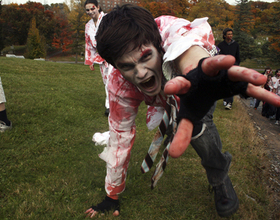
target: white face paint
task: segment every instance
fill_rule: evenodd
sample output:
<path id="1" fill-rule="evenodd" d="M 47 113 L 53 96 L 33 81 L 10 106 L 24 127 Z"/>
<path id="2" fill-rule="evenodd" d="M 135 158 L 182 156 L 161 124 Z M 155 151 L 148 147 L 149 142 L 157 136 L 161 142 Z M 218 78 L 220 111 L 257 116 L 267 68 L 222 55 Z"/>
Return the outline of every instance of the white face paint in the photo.
<path id="1" fill-rule="evenodd" d="M 121 73 L 125 79 L 132 83 L 140 89 L 145 94 L 150 96 L 154 96 L 160 93 L 162 85 L 162 57 L 158 50 L 151 44 L 146 45 L 142 45 L 140 49 L 138 46 L 136 49 L 132 50 L 128 49 L 129 52 L 124 54 L 123 56 L 116 60 L 115 64 L 117 68 Z"/>
<path id="2" fill-rule="evenodd" d="M 97 7 L 92 3 L 88 3 L 87 5 L 86 3 L 85 9 L 87 14 L 95 21 L 97 21 L 97 20 L 99 16 L 99 6 Z"/>

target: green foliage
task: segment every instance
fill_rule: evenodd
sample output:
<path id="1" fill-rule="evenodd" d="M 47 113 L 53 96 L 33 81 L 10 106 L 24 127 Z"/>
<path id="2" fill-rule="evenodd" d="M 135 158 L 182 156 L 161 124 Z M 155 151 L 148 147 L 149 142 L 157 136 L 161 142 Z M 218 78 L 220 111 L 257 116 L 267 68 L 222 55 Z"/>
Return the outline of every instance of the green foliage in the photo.
<path id="1" fill-rule="evenodd" d="M 0 22 L 0 52 L 4 47 L 4 45 L 2 33 L 2 27 L 1 23 L 3 22 Z M 0 18 L 2 15 L 2 1 L 0 1 Z"/>
<path id="2" fill-rule="evenodd" d="M 255 57 L 259 57 L 261 52 L 260 47 L 259 49 L 257 45 L 255 42 L 254 38 L 250 35 L 249 34 L 253 24 L 252 15 L 250 11 L 250 3 L 246 0 L 237 0 L 236 2 L 238 3 L 236 7 L 236 11 L 235 11 L 237 19 L 235 19 L 234 26 L 234 39 L 238 42 L 240 49 L 240 57 L 241 61 L 243 61 L 247 59 L 251 59 Z"/>
<path id="3" fill-rule="evenodd" d="M 45 58 L 46 52 L 44 46 L 45 46 L 45 42 L 43 38 L 43 37 L 40 36 L 39 31 L 36 27 L 36 21 L 35 16 L 32 20 L 30 29 L 29 30 L 27 42 L 27 46 L 26 50 L 25 57 L 30 59 L 39 58 Z"/>
<path id="4" fill-rule="evenodd" d="M 192 20 L 196 18 L 207 17 L 209 17 L 209 22 L 212 27 L 216 30 L 220 30 L 221 32 L 224 28 L 228 27 L 232 27 L 234 16 L 233 17 L 233 12 L 227 3 L 223 0 L 200 0 L 199 2 L 192 6 L 188 16 L 187 19 Z"/>
<path id="5" fill-rule="evenodd" d="M 93 204 L 99 203 L 105 197 L 104 186 L 104 181 L 106 169 L 105 164 L 97 155 L 103 151 L 103 146 L 96 146 L 91 140 L 94 132 L 103 132 L 108 130 L 108 119 L 104 115 L 104 104 L 105 94 L 103 82 L 97 65 L 94 74 L 87 66 L 0 57 L 0 73 L 7 100 L 6 106 L 9 119 L 13 122 L 13 129 L 0 135 L 0 219 L 10 219 L 27 220 L 31 219 L 50 220 L 74 220 L 85 219 L 84 211 Z M 155 131 L 148 131 L 145 118 L 147 106 L 143 103 L 139 108 L 139 112 L 136 120 L 137 134 L 129 165 L 126 190 L 120 195 L 121 207 L 121 215 L 117 219 L 126 220 L 150 219 L 161 220 L 175 220 L 184 219 L 207 220 L 220 219 L 216 213 L 213 194 L 208 193 L 208 184 L 205 172 L 201 165 L 201 161 L 190 145 L 187 151 L 180 158 L 174 159 L 170 158 L 165 173 L 154 190 L 150 190 L 150 179 L 155 167 L 147 174 L 141 174 L 140 167 L 142 162 L 145 157 Z M 264 159 L 262 149 L 264 145 L 259 139 L 249 118 L 242 106 L 236 100 L 234 108 L 230 111 L 225 111 L 221 101 L 219 101 L 215 112 L 214 119 L 221 136 L 223 144 L 223 151 L 229 151 L 233 156 L 231 168 L 229 173 L 240 201 L 239 211 L 229 219 L 269 219 L 273 202 L 270 198 L 263 183 L 262 164 Z M 111 215 L 96 217 L 103 219 L 116 219 Z"/>
<path id="6" fill-rule="evenodd" d="M 84 52 L 85 47 L 84 49 L 85 34 L 84 34 L 86 22 L 91 18 L 85 13 L 84 2 L 83 0 L 78 0 L 76 1 L 72 0 L 70 1 L 71 5 L 70 6 L 71 10 L 68 15 L 69 21 L 71 25 L 72 39 L 73 41 L 72 46 L 72 50 L 75 55 L 76 53 L 76 61 L 77 63 L 77 58 L 80 53 L 81 55 L 81 52 Z"/>

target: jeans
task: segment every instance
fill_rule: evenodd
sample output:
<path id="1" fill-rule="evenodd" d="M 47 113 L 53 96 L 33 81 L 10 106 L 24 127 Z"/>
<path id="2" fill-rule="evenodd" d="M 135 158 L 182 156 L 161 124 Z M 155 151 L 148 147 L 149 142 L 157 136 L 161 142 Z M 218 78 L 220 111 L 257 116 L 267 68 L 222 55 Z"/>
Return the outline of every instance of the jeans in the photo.
<path id="1" fill-rule="evenodd" d="M 204 117 L 202 121 L 206 126 L 206 128 L 202 134 L 202 135 L 195 139 L 190 142 L 192 146 L 200 157 L 202 166 L 205 168 L 207 175 L 208 180 L 210 185 L 214 186 L 218 186 L 222 184 L 227 176 L 231 161 L 232 157 L 228 152 L 222 153 L 222 145 L 219 134 L 213 121 L 213 113 L 216 106 L 216 102 L 209 111 Z"/>
<path id="2" fill-rule="evenodd" d="M 276 111 L 276 120 L 279 121 L 280 117 L 280 107 L 278 107 Z"/>
<path id="3" fill-rule="evenodd" d="M 256 99 L 255 105 L 254 108 L 258 108 L 261 100 Z"/>

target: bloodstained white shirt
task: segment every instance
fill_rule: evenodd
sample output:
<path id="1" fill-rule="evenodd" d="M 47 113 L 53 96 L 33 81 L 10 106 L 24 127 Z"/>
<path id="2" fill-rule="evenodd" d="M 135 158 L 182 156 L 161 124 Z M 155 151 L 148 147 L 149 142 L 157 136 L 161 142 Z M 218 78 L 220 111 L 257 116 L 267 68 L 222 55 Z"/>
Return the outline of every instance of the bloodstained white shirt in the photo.
<path id="1" fill-rule="evenodd" d="M 108 87 L 109 93 L 110 107 L 109 124 L 110 138 L 107 146 L 99 156 L 107 163 L 107 173 L 105 181 L 105 189 L 108 195 L 115 195 L 121 193 L 124 189 L 127 169 L 130 158 L 130 153 L 135 140 L 136 130 L 135 120 L 139 106 L 143 100 L 148 105 L 165 107 L 167 97 L 163 92 L 153 97 L 145 95 L 135 86 L 123 78 L 119 71 L 115 69 L 109 77 L 109 82 Z M 203 18 L 197 19 L 192 22 L 183 19 L 170 16 L 162 16 L 155 19 L 163 40 L 162 45 L 165 52 L 163 59 L 163 73 L 167 80 L 169 80 L 176 75 L 176 69 L 173 65 L 173 61 L 192 46 L 196 45 L 202 47 L 212 57 L 216 51 L 214 39 L 211 28 L 207 21 L 209 18 Z M 147 119 L 147 123 L 149 123 L 149 118 L 153 118 L 151 114 L 156 114 L 156 112 L 148 112 Z"/>
<path id="2" fill-rule="evenodd" d="M 101 64 L 106 61 L 98 54 L 96 47 L 97 44 L 96 41 L 95 37 L 100 23 L 103 17 L 104 16 L 105 16 L 104 12 L 101 11 L 98 18 L 96 25 L 95 24 L 93 20 L 94 19 L 90 19 L 85 26 L 85 60 L 84 64 L 86 65 L 90 65 L 94 63 Z"/>

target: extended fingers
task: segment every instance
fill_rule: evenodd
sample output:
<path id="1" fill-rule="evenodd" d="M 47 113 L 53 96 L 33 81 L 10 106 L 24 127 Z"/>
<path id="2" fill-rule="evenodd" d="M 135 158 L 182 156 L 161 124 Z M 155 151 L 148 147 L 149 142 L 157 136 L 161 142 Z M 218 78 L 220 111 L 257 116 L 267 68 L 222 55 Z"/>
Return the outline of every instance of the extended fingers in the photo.
<path id="1" fill-rule="evenodd" d="M 94 210 L 91 208 L 85 211 L 87 212 L 84 212 L 88 215 L 85 217 L 90 217 L 91 218 L 95 216 L 98 212 Z"/>
<path id="2" fill-rule="evenodd" d="M 182 119 L 179 124 L 175 135 L 170 146 L 169 153 L 171 157 L 176 158 L 180 156 L 184 153 L 188 146 L 191 140 L 191 137 L 193 129 L 193 124 L 187 119 Z"/>
<path id="3" fill-rule="evenodd" d="M 235 63 L 235 59 L 233 56 L 229 55 L 219 55 L 205 59 L 202 63 L 202 69 L 205 74 L 210 76 L 214 76 L 217 75 L 218 72 L 223 69 L 228 69 Z"/>
<path id="4" fill-rule="evenodd" d="M 182 77 L 179 76 L 167 82 L 164 88 L 164 92 L 169 95 L 178 94 L 183 94 L 187 93 L 190 87 L 191 87 L 191 83 L 186 79 Z"/>
<path id="5" fill-rule="evenodd" d="M 258 86 L 255 86 L 249 83 L 246 91 L 247 95 L 257 98 L 259 100 L 263 100 L 261 101 L 267 102 L 277 107 L 280 107 L 280 96 L 277 95 L 262 88 Z"/>
<path id="6" fill-rule="evenodd" d="M 252 69 L 249 69 L 244 67 L 236 66 L 232 66 L 232 67 L 228 69 L 228 76 L 231 81 L 242 81 L 251 83 L 255 85 L 262 85 L 266 83 L 267 77 Z"/>

